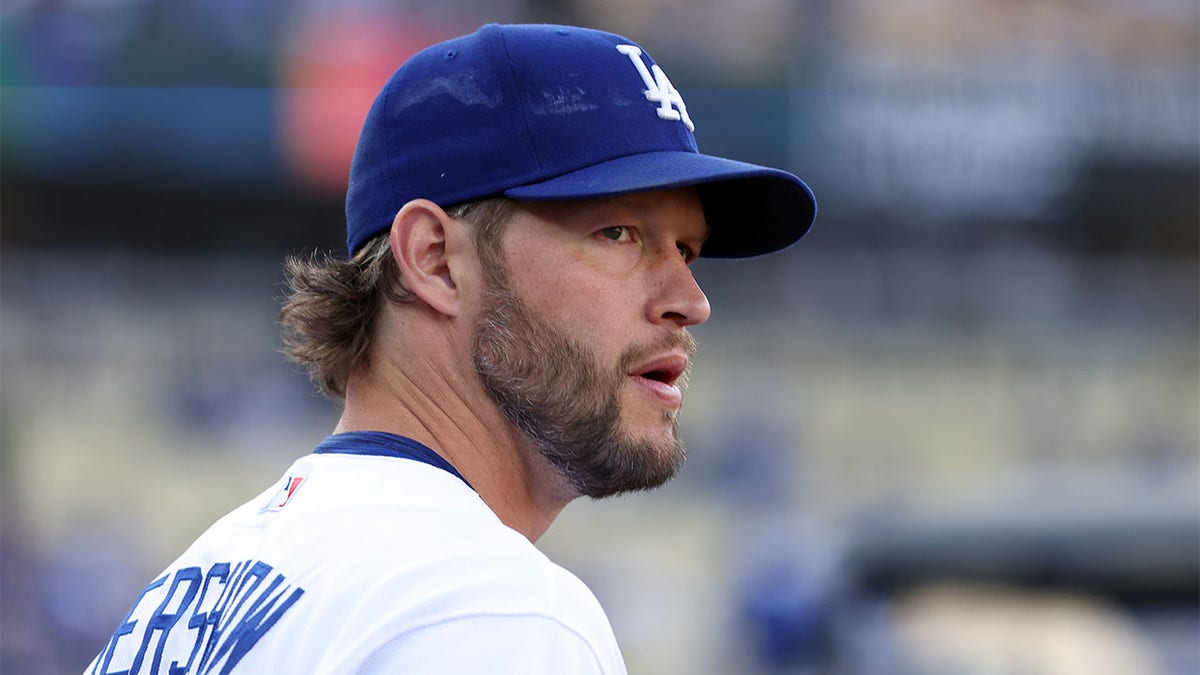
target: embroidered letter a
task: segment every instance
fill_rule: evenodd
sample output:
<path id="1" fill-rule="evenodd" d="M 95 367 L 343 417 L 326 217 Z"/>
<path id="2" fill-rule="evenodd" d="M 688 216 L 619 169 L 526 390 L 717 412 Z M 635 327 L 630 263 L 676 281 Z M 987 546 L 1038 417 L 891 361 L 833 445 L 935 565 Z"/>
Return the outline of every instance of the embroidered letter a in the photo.
<path id="1" fill-rule="evenodd" d="M 642 58 L 642 50 L 634 45 L 617 45 L 617 50 L 628 56 L 640 75 L 646 87 L 645 95 L 647 99 L 658 104 L 657 113 L 661 119 L 682 122 L 689 131 L 694 131 L 694 125 L 687 112 L 686 106 L 681 95 L 673 86 L 663 70 L 656 63 L 648 69 Z"/>

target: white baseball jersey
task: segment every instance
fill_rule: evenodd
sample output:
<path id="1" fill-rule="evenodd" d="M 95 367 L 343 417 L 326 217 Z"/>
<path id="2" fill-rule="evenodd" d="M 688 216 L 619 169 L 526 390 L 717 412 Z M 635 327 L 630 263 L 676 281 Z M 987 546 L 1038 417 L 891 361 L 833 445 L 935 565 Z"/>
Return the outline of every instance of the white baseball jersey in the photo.
<path id="1" fill-rule="evenodd" d="M 311 454 L 296 461 L 277 485 L 218 521 L 144 591 L 85 673 L 89 675 L 291 674 L 517 674 L 524 675 L 625 674 L 625 667 L 607 618 L 594 596 L 579 579 L 544 556 L 524 536 L 504 525 L 452 466 L 427 447 L 403 437 L 377 432 L 355 432 L 330 436 Z"/>

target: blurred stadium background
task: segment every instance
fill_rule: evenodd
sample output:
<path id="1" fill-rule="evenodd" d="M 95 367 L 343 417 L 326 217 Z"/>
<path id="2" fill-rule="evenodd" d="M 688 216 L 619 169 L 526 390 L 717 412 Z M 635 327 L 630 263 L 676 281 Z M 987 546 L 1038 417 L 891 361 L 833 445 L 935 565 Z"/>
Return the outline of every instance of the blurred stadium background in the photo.
<path id="1" fill-rule="evenodd" d="M 810 182 L 822 203 L 817 227 L 799 248 L 749 264 L 703 260 L 695 269 L 713 304 L 684 415 L 690 463 L 681 477 L 658 493 L 570 506 L 540 545 L 590 584 L 606 606 L 633 673 L 1094 674 L 1178 675 L 1200 673 L 1200 10 L 1194 0 L 669 0 L 446 0 L 435 2 L 271 0 L 6 0 L 0 8 L 0 546 L 0 671 L 7 674 L 80 672 L 124 615 L 135 594 L 213 519 L 260 490 L 329 431 L 337 415 L 278 355 L 273 321 L 284 253 L 342 247 L 344 180 L 358 125 L 376 89 L 398 63 L 424 45 L 492 21 L 568 21 L 621 32 L 648 47 L 686 97 L 704 151 L 790 168 Z"/>

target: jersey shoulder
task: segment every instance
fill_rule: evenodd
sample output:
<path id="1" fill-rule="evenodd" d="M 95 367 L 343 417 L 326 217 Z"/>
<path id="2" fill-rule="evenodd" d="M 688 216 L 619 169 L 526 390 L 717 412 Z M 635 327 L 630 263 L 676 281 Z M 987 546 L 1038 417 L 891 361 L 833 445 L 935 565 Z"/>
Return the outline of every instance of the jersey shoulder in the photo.
<path id="1" fill-rule="evenodd" d="M 279 558 L 288 560 L 306 582 L 305 609 L 297 608 L 297 623 L 320 643 L 338 646 L 327 651 L 327 658 L 359 660 L 379 650 L 417 650 L 462 627 L 492 626 L 479 635 L 505 636 L 533 631 L 546 646 L 582 642 L 586 650 L 602 654 L 605 662 L 621 661 L 609 621 L 591 590 L 575 575 L 553 562 L 526 538 L 504 524 L 465 482 L 442 470 L 417 462 L 357 457 L 315 457 L 314 461 L 298 463 L 308 481 L 272 519 L 268 541 L 281 542 Z M 250 523 L 259 522 L 261 515 L 252 507 L 239 515 Z"/>
<path id="2" fill-rule="evenodd" d="M 232 672 L 363 672 L 369 661 L 395 665 L 396 660 L 432 653 L 469 627 L 501 660 L 512 643 L 545 645 L 521 657 L 538 658 L 553 654 L 585 663 L 609 664 L 595 672 L 623 672 L 619 652 L 606 616 L 591 591 L 576 576 L 551 561 L 519 533 L 505 526 L 464 481 L 442 470 L 418 462 L 386 458 L 310 456 L 297 461 L 275 485 L 215 523 L 186 552 L 144 590 L 88 672 L 171 666 L 172 672 L 204 672 L 218 666 Z"/>

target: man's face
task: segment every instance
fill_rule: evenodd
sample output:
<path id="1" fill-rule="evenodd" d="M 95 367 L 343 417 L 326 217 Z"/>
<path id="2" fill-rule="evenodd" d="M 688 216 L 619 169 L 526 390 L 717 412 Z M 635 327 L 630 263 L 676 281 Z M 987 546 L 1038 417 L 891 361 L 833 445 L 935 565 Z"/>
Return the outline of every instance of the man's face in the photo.
<path id="1" fill-rule="evenodd" d="M 696 345 L 685 328 L 708 319 L 709 305 L 688 268 L 707 232 L 698 196 L 689 189 L 583 202 L 525 205 L 507 226 L 502 255 L 503 260 L 483 260 L 488 288 L 474 332 L 474 365 L 487 392 L 507 418 L 580 494 L 597 497 L 659 486 L 673 476 L 685 459 L 677 422 L 686 372 Z"/>

